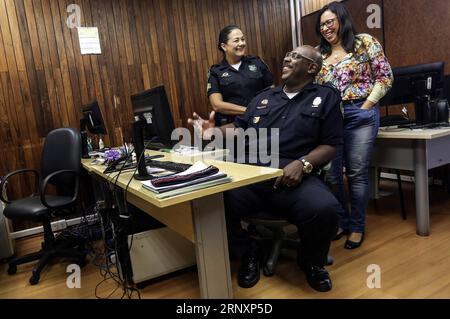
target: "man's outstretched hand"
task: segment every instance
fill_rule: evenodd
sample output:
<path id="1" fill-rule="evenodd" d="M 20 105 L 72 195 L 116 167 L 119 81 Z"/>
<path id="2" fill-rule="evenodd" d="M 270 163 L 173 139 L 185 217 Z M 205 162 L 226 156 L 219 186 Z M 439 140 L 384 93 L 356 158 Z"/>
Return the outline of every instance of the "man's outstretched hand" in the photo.
<path id="1" fill-rule="evenodd" d="M 194 129 L 195 134 L 197 134 L 203 138 L 204 139 L 210 139 L 212 136 L 213 128 L 215 127 L 215 123 L 214 116 L 215 118 L 215 113 L 216 112 L 212 111 L 209 116 L 209 120 L 205 120 L 198 115 L 198 114 L 194 112 L 193 114 L 193 118 L 189 118 L 188 120 L 188 124 L 192 125 Z"/>

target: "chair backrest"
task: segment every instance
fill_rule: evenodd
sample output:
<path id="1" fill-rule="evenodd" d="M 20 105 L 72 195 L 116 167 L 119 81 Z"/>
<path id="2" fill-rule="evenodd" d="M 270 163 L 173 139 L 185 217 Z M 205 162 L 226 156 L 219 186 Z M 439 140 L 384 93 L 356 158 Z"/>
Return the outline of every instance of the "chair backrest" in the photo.
<path id="1" fill-rule="evenodd" d="M 72 170 L 80 172 L 81 168 L 81 137 L 79 131 L 73 128 L 58 128 L 49 133 L 45 141 L 41 157 L 41 175 L 43 179 L 50 174 L 56 171 L 63 170 Z M 51 184 L 64 189 L 64 185 L 68 186 L 69 189 L 76 177 L 72 174 L 62 174 L 57 176 L 50 181 Z"/>

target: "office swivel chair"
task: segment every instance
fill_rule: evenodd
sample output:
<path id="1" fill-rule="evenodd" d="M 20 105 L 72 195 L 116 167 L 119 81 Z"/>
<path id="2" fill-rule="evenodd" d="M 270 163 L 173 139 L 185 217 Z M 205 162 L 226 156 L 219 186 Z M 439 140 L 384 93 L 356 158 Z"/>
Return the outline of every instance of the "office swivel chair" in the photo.
<path id="1" fill-rule="evenodd" d="M 285 248 L 296 249 L 300 242 L 300 240 L 296 232 L 293 234 L 287 234 L 284 230 L 285 226 L 293 225 L 284 219 L 278 219 L 271 216 L 269 212 L 263 211 L 254 216 L 244 218 L 243 221 L 248 224 L 248 229 L 251 234 L 259 236 L 263 240 L 269 241 L 269 250 L 266 255 L 263 266 L 263 274 L 266 276 L 271 276 L 275 275 L 276 265 L 282 249 Z M 333 265 L 333 258 L 329 254 L 327 260 L 327 265 Z"/>
<path id="2" fill-rule="evenodd" d="M 248 225 L 250 233 L 260 236 L 264 240 L 270 240 L 270 248 L 263 266 L 263 272 L 265 276 L 271 276 L 275 274 L 276 265 L 282 248 L 291 248 L 296 249 L 300 241 L 296 233 L 292 236 L 284 231 L 284 227 L 291 225 L 287 220 L 274 218 L 269 212 L 262 211 L 255 214 L 257 215 L 247 217 L 243 219 Z M 330 168 L 331 162 L 322 167 L 318 173 L 319 177 L 323 180 L 325 180 L 325 173 Z M 329 254 L 327 260 L 327 265 L 333 265 L 333 258 Z M 258 226 L 262 226 L 262 229 L 258 229 Z M 268 230 L 269 232 L 265 231 L 264 229 Z"/>
<path id="3" fill-rule="evenodd" d="M 46 138 L 41 156 L 41 172 L 30 169 L 20 169 L 6 175 L 0 184 L 0 199 L 7 204 L 4 213 L 5 217 L 15 220 L 26 220 L 43 223 L 44 232 L 44 241 L 40 251 L 16 258 L 9 262 L 8 274 L 12 275 L 16 273 L 18 265 L 36 260 L 40 260 L 32 271 L 32 275 L 29 281 L 32 286 L 39 282 L 41 272 L 53 257 L 70 257 L 75 259 L 79 265 L 83 266 L 85 259 L 84 247 L 79 243 L 75 244 L 61 238 L 55 238 L 51 226 L 51 220 L 55 218 L 72 212 L 77 201 L 79 188 L 79 177 L 81 166 L 81 139 L 80 134 L 76 129 L 68 128 L 60 128 L 50 132 Z M 34 194 L 28 197 L 15 200 L 7 200 L 2 195 L 9 180 L 12 176 L 25 173 L 34 173 L 36 180 Z M 50 184 L 56 187 L 58 195 L 49 195 L 47 189 Z"/>
<path id="4" fill-rule="evenodd" d="M 244 218 L 244 222 L 248 223 L 248 228 L 249 232 L 260 237 L 264 240 L 268 240 L 270 245 L 266 260 L 264 260 L 263 270 L 264 276 L 271 276 L 275 274 L 276 265 L 282 248 L 296 248 L 299 243 L 299 239 L 290 237 L 285 233 L 284 228 L 291 224 L 287 221 L 282 219 L 276 219 L 267 212 L 263 211 L 256 216 Z M 262 226 L 262 230 L 261 228 L 257 226 Z"/>

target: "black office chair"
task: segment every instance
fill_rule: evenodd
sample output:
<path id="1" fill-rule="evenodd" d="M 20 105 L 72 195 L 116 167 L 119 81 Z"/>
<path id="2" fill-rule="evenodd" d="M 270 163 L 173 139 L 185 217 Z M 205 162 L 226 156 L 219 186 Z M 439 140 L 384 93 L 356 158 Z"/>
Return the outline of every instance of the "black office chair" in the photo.
<path id="1" fill-rule="evenodd" d="M 82 243 L 76 243 L 60 238 L 55 238 L 51 226 L 51 220 L 59 216 L 72 213 L 78 198 L 79 186 L 79 177 L 81 166 L 81 138 L 78 130 L 71 128 L 60 128 L 50 132 L 46 138 L 41 157 L 41 172 L 31 169 L 20 169 L 6 175 L 0 184 L 0 199 L 7 204 L 4 213 L 5 217 L 15 220 L 26 220 L 43 223 L 44 232 L 44 241 L 40 251 L 16 258 L 9 262 L 8 274 L 12 275 L 16 273 L 18 265 L 36 260 L 40 260 L 32 271 L 32 275 L 29 281 L 32 286 L 39 282 L 41 272 L 51 259 L 55 257 L 73 257 L 80 266 L 84 265 L 86 255 Z M 9 201 L 2 196 L 9 179 L 13 176 L 26 173 L 34 173 L 36 180 L 34 193 L 28 197 Z M 48 184 L 54 185 L 59 195 L 48 195 Z"/>
<path id="2" fill-rule="evenodd" d="M 261 211 L 255 215 L 244 218 L 243 221 L 248 224 L 248 229 L 251 234 L 259 236 L 263 240 L 269 240 L 270 244 L 263 268 L 263 272 L 265 276 L 273 276 L 275 273 L 276 265 L 281 252 L 282 248 L 288 248 L 297 249 L 300 240 L 296 232 L 293 234 L 287 234 L 284 230 L 285 227 L 291 225 L 287 220 L 274 218 L 269 212 Z M 328 164 L 323 166 L 317 174 L 325 181 L 325 172 L 331 166 Z M 331 265 L 334 263 L 332 256 L 328 255 L 327 261 L 327 265 Z"/>
<path id="3" fill-rule="evenodd" d="M 266 276 L 273 276 L 275 273 L 277 263 L 280 255 L 283 248 L 293 249 L 297 249 L 300 242 L 297 232 L 290 234 L 285 232 L 284 228 L 292 224 L 283 219 L 277 219 L 270 215 L 270 213 L 264 211 L 258 213 L 257 216 L 253 216 L 244 218 L 243 221 L 247 223 L 250 234 L 258 236 L 262 241 L 269 241 L 269 248 L 266 254 L 263 267 L 263 274 Z M 331 255 L 328 256 L 326 265 L 332 265 L 334 261 Z"/>

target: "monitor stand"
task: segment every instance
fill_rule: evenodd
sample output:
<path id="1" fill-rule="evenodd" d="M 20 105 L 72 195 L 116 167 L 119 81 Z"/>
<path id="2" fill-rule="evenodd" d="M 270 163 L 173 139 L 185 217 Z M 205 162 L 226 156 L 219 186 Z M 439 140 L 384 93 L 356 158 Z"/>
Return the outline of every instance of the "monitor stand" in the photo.
<path id="1" fill-rule="evenodd" d="M 134 176 L 135 179 L 140 181 L 152 179 L 151 175 L 147 173 L 145 159 L 144 131 L 143 131 L 146 124 L 144 120 L 140 120 L 133 123 L 133 140 L 134 148 L 136 156 L 137 164 L 137 172 Z"/>
<path id="2" fill-rule="evenodd" d="M 82 147 L 82 158 L 86 159 L 91 157 L 89 155 L 89 154 L 87 138 L 88 138 L 87 134 L 86 125 L 86 120 L 84 119 L 80 119 L 80 131 Z"/>

